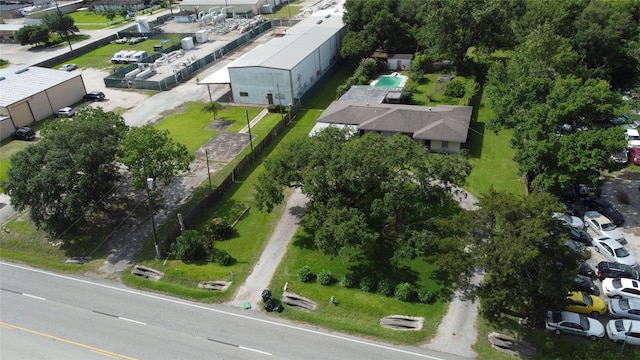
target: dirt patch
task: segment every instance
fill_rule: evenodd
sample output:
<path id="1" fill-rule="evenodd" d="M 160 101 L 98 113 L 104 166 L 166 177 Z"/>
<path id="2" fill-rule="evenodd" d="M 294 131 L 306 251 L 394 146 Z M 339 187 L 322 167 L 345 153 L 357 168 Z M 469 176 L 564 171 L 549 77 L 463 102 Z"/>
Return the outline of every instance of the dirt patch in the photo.
<path id="1" fill-rule="evenodd" d="M 492 346 L 494 348 L 500 351 L 505 352 L 511 355 L 523 358 L 531 358 L 535 355 L 535 351 L 533 347 L 529 344 L 523 341 L 518 340 L 512 337 L 494 332 L 492 332 L 488 335 L 488 339 Z"/>
<path id="2" fill-rule="evenodd" d="M 158 270 L 139 265 L 134 265 L 131 270 L 131 273 L 137 276 L 144 277 L 149 279 L 153 281 L 157 281 L 161 279 L 164 275 L 164 273 Z"/>
<path id="3" fill-rule="evenodd" d="M 317 307 L 317 303 L 309 299 L 293 293 L 288 292 L 284 292 L 282 296 L 282 300 L 281 302 L 293 308 L 305 311 L 314 311 Z"/>
<path id="4" fill-rule="evenodd" d="M 201 289 L 213 290 L 220 291 L 226 291 L 230 285 L 232 283 L 228 281 L 221 281 L 217 280 L 219 281 L 204 281 L 199 283 L 197 287 Z"/>
<path id="5" fill-rule="evenodd" d="M 424 318 L 420 317 L 411 317 L 400 315 L 392 315 L 382 318 L 380 321 L 380 325 L 383 327 L 395 330 L 413 330 L 413 331 L 422 329 L 424 320 Z"/>

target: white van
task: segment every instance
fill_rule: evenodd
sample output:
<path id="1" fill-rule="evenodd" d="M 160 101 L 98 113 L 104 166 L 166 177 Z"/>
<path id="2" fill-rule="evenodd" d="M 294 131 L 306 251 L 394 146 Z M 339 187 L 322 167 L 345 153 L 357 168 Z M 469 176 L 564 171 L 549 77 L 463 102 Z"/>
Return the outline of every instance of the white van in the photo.
<path id="1" fill-rule="evenodd" d="M 111 62 L 115 64 L 117 64 L 121 63 L 123 55 L 129 52 L 128 50 L 121 50 L 113 55 L 111 59 Z"/>
<path id="2" fill-rule="evenodd" d="M 148 55 L 147 51 L 138 51 L 129 58 L 128 62 L 130 63 L 134 63 L 139 62 L 144 59 L 148 57 Z"/>
<path id="3" fill-rule="evenodd" d="M 125 64 L 130 62 L 131 57 L 139 51 L 133 50 L 132 51 L 128 51 L 124 54 L 123 54 L 119 63 L 121 64 Z"/>

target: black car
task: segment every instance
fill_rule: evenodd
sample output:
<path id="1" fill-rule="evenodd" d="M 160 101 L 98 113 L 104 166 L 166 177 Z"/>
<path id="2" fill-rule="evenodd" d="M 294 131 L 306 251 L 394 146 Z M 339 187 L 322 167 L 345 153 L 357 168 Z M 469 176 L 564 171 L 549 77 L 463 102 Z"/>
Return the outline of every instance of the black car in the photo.
<path id="1" fill-rule="evenodd" d="M 589 277 L 593 279 L 596 277 L 596 274 L 592 267 L 587 263 L 585 262 L 581 262 L 579 268 L 579 275 L 583 275 Z"/>
<path id="2" fill-rule="evenodd" d="M 597 271 L 597 275 L 600 280 L 602 280 L 605 278 L 628 278 L 638 280 L 640 280 L 640 275 L 636 269 L 629 266 L 629 265 L 612 262 L 604 261 L 599 263 L 598 263 L 596 267 Z"/>
<path id="3" fill-rule="evenodd" d="M 592 210 L 597 211 L 609 219 L 617 226 L 619 226 L 623 224 L 625 220 L 623 215 L 606 200 L 600 197 L 595 197 L 591 196 L 584 199 L 585 206 L 588 210 Z"/>
<path id="4" fill-rule="evenodd" d="M 23 140 L 27 141 L 31 140 L 35 138 L 36 134 L 34 130 L 28 127 L 23 127 L 19 128 L 11 134 L 11 138 L 15 140 Z"/>
<path id="5" fill-rule="evenodd" d="M 578 274 L 574 279 L 574 281 L 576 285 L 576 289 L 579 291 L 583 291 L 593 295 L 599 295 L 599 290 L 595 285 L 591 277 Z"/>
<path id="6" fill-rule="evenodd" d="M 577 229 L 572 227 L 568 227 L 569 231 L 569 238 L 574 241 L 576 241 L 587 245 L 591 245 L 592 243 L 592 238 L 588 233 L 588 232 L 582 229 Z"/>
<path id="7" fill-rule="evenodd" d="M 97 91 L 92 91 L 88 93 L 83 97 L 85 101 L 100 101 L 105 99 L 105 95 L 103 92 Z"/>

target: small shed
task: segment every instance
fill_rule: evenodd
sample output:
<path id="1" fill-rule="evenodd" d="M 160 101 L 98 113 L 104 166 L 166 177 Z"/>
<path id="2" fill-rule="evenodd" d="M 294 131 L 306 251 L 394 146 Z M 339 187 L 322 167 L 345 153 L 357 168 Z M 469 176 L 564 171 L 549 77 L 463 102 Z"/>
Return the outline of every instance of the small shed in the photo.
<path id="1" fill-rule="evenodd" d="M 388 68 L 391 70 L 400 71 L 408 70 L 410 67 L 413 58 L 413 54 L 390 54 L 387 59 Z"/>
<path id="2" fill-rule="evenodd" d="M 174 22 L 179 23 L 191 23 L 196 21 L 197 16 L 195 11 L 187 10 L 182 10 L 179 12 L 174 14 Z"/>

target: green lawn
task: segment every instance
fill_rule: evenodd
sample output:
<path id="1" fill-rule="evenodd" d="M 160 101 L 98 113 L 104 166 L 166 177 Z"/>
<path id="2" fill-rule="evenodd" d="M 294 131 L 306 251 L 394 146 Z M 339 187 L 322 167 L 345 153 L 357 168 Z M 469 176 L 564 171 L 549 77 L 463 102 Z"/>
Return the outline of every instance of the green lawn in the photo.
<path id="1" fill-rule="evenodd" d="M 125 19 L 120 16 L 118 16 L 111 21 L 102 15 L 94 12 L 88 11 L 76 11 L 69 14 L 74 20 L 75 25 L 81 30 L 85 29 L 88 30 L 101 29 L 106 28 L 113 25 L 120 25 L 125 22 L 129 22 L 133 23 L 133 19 Z"/>

